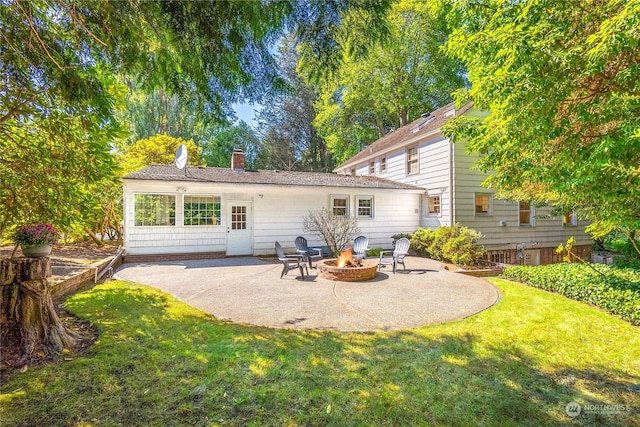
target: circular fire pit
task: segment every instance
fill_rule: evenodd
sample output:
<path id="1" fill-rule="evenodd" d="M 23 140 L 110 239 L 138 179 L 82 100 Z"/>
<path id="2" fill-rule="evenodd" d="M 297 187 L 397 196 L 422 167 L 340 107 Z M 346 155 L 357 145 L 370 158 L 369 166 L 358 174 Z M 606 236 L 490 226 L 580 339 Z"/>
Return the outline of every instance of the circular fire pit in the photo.
<path id="1" fill-rule="evenodd" d="M 337 259 L 328 259 L 326 260 L 318 261 L 317 268 L 318 276 L 327 280 L 351 282 L 371 280 L 377 276 L 378 260 L 369 260 L 363 259 L 360 266 L 351 266 L 337 267 Z"/>

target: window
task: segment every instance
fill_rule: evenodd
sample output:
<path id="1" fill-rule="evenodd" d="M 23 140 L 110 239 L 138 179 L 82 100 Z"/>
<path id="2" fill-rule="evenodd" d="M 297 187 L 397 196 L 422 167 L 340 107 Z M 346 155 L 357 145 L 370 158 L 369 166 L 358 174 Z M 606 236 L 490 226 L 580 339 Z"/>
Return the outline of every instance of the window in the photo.
<path id="1" fill-rule="evenodd" d="M 386 172 L 387 170 L 387 161 L 386 157 L 382 157 L 380 161 L 380 172 Z"/>
<path id="2" fill-rule="evenodd" d="M 369 173 L 370 175 L 374 175 L 375 173 L 375 162 L 373 161 L 372 160 L 369 164 Z"/>
<path id="3" fill-rule="evenodd" d="M 529 204 L 525 202 L 519 202 L 519 226 L 534 226 L 534 207 Z"/>
<path id="4" fill-rule="evenodd" d="M 417 147 L 412 147 L 407 150 L 407 175 L 415 174 L 419 173 L 419 162 L 418 151 Z"/>
<path id="5" fill-rule="evenodd" d="M 439 216 L 441 213 L 441 197 L 440 195 L 436 195 L 434 196 L 429 196 L 428 199 L 428 212 L 430 215 Z"/>
<path id="6" fill-rule="evenodd" d="M 577 226 L 578 224 L 578 220 L 577 215 L 575 210 L 565 212 L 563 218 L 563 225 L 566 226 Z"/>
<path id="7" fill-rule="evenodd" d="M 344 217 L 349 216 L 349 196 L 337 195 L 331 195 L 331 209 L 333 214 L 337 216 Z"/>
<path id="8" fill-rule="evenodd" d="M 134 194 L 134 226 L 175 226 L 175 195 L 150 194 Z"/>
<path id="9" fill-rule="evenodd" d="M 492 194 L 475 193 L 475 212 L 476 216 L 488 216 L 492 215 Z"/>
<path id="10" fill-rule="evenodd" d="M 354 168 L 353 167 L 350 171 L 350 175 L 355 176 L 356 174 L 356 169 Z"/>
<path id="11" fill-rule="evenodd" d="M 356 196 L 357 216 L 359 218 L 373 218 L 374 211 L 373 196 Z"/>
<path id="12" fill-rule="evenodd" d="M 243 230 L 247 229 L 247 206 L 235 206 L 235 205 L 231 207 L 231 230 Z"/>
<path id="13" fill-rule="evenodd" d="M 221 208 L 220 197 L 210 196 L 190 196 L 184 195 L 184 226 L 191 226 L 214 225 L 220 225 L 221 213 Z"/>

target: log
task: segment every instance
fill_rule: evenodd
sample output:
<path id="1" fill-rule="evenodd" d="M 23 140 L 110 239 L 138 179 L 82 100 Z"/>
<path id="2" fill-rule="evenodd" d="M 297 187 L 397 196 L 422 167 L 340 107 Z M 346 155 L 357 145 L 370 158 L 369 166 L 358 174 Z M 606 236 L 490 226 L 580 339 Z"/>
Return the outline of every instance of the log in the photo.
<path id="1" fill-rule="evenodd" d="M 51 277 L 51 263 L 49 257 L 37 258 L 7 258 L 0 260 L 0 340 L 2 346 L 18 345 L 21 351 L 22 361 L 28 361 L 41 351 L 48 356 L 59 354 L 64 348 L 73 348 L 80 336 L 63 325 L 58 316 L 54 306 L 47 277 Z"/>

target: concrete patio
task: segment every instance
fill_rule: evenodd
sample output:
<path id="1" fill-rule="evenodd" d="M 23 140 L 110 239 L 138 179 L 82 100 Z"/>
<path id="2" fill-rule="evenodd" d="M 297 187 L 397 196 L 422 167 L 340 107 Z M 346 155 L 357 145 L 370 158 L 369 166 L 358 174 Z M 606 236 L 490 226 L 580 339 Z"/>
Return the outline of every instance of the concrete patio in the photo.
<path id="1" fill-rule="evenodd" d="M 277 328 L 352 331 L 367 331 L 412 328 L 464 318 L 484 310 L 499 302 L 500 291 L 486 280 L 446 271 L 440 262 L 417 257 L 406 257 L 407 270 L 392 274 L 390 265 L 382 269 L 375 280 L 363 282 L 336 282 L 318 278 L 315 269 L 310 269 L 304 281 L 297 277 L 297 269 L 280 279 L 282 264 L 274 260 L 267 260 L 250 257 L 168 262 L 123 264 L 116 272 L 115 278 L 149 285 L 158 288 L 195 307 L 210 313 L 220 319 L 247 324 Z"/>

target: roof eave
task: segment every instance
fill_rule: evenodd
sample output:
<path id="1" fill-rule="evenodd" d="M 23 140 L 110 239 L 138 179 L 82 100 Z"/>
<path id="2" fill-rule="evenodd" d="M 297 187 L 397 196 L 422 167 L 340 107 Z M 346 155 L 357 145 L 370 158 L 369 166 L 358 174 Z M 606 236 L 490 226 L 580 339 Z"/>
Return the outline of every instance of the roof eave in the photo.
<path id="1" fill-rule="evenodd" d="M 361 159 L 349 162 L 344 163 L 333 170 L 334 173 L 338 173 L 348 168 L 379 157 L 384 154 L 387 154 L 391 152 L 407 146 L 412 145 L 421 140 L 425 138 L 434 136 L 440 133 L 441 127 L 437 128 L 424 134 L 421 134 L 400 143 L 394 145 L 382 150 L 377 151 Z"/>

